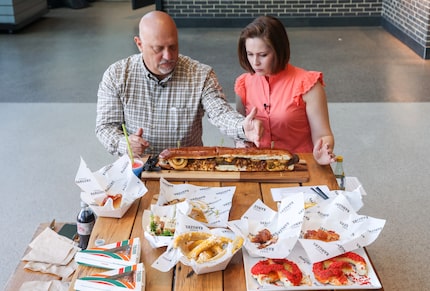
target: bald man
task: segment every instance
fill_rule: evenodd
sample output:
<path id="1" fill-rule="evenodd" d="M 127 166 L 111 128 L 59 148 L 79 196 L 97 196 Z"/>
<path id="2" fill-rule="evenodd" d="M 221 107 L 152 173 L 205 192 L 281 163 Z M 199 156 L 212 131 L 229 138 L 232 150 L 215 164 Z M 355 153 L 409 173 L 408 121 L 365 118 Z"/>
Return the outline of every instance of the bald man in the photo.
<path id="1" fill-rule="evenodd" d="M 179 53 L 178 34 L 174 20 L 166 13 L 159 11 L 152 11 L 142 17 L 139 24 L 139 35 L 133 38 L 140 52 L 112 64 L 106 71 L 99 86 L 97 108 L 96 135 L 105 148 L 112 154 L 123 155 L 128 150 L 122 128 L 123 123 L 126 127 L 133 153 L 137 155 L 150 154 L 157 154 L 166 148 L 176 147 L 199 146 L 203 145 L 202 136 L 202 119 L 206 111 L 208 120 L 224 134 L 236 140 L 240 139 L 252 142 L 258 146 L 263 129 L 260 121 L 254 120 L 256 108 L 245 118 L 230 106 L 227 102 L 214 70 L 208 66 Z"/>

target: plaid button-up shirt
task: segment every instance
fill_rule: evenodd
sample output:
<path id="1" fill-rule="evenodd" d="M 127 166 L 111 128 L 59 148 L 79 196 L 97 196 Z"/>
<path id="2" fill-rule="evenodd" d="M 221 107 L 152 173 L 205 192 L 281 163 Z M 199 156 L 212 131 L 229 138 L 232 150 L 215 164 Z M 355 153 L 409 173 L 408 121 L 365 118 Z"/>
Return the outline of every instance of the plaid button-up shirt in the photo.
<path id="1" fill-rule="evenodd" d="M 157 154 L 166 148 L 177 147 L 179 142 L 181 147 L 203 145 L 202 138 L 202 118 L 206 112 L 211 123 L 220 129 L 221 133 L 235 139 L 245 139 L 242 124 L 244 117 L 233 109 L 227 102 L 216 75 L 211 67 L 200 63 L 186 56 L 180 55 L 174 72 L 163 80 L 159 80 L 149 72 L 143 62 L 141 54 L 136 54 L 113 64 L 107 69 L 99 86 L 98 95 L 96 127 L 96 135 L 106 149 L 112 154 L 126 154 L 126 143 L 121 124 L 125 123 L 128 134 L 136 132 L 139 128 L 143 128 L 143 138 L 149 141 L 150 147 L 145 152 L 151 154 Z"/>

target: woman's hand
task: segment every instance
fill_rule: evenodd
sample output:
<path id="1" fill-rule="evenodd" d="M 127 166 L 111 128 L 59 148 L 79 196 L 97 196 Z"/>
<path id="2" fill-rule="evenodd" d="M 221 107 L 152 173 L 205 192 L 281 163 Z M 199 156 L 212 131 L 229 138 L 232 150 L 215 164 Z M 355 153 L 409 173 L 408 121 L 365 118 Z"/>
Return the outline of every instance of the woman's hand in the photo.
<path id="1" fill-rule="evenodd" d="M 243 123 L 243 127 L 247 140 L 252 142 L 258 147 L 260 143 L 260 139 L 262 135 L 263 131 L 263 125 L 261 121 L 257 119 L 254 119 L 257 113 L 257 108 L 254 107 L 245 119 Z"/>
<path id="2" fill-rule="evenodd" d="M 238 148 L 254 148 L 257 146 L 253 143 L 248 141 L 242 140 L 235 140 L 235 147 Z"/>
<path id="3" fill-rule="evenodd" d="M 323 138 L 320 138 L 316 144 L 315 145 L 313 151 L 314 158 L 317 162 L 318 164 L 323 165 L 327 165 L 333 162 L 335 162 L 335 154 L 333 153 L 329 143 L 324 143 Z"/>

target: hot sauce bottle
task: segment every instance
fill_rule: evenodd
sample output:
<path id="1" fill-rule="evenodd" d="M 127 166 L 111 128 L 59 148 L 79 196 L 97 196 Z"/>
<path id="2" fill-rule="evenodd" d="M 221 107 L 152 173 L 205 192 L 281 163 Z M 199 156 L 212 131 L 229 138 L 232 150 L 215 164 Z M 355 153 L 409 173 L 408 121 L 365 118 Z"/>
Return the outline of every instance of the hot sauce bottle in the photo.
<path id="1" fill-rule="evenodd" d="M 334 171 L 339 187 L 340 190 L 345 190 L 345 175 L 343 165 L 343 156 L 337 156 L 336 159 L 336 163 Z"/>

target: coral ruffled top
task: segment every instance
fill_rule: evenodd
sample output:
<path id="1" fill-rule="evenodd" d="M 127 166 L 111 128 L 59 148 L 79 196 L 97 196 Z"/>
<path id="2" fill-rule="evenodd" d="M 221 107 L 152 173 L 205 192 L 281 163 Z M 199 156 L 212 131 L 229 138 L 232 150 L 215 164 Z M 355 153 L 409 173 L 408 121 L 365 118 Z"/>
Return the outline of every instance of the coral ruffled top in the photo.
<path id="1" fill-rule="evenodd" d="M 273 142 L 275 148 L 281 148 L 286 149 L 293 153 L 308 153 L 313 151 L 313 144 L 311 136 L 311 131 L 306 112 L 306 105 L 302 97 L 306 93 L 318 82 L 324 85 L 322 72 L 308 71 L 288 64 L 284 70 L 267 78 L 256 74 L 244 73 L 237 78 L 235 84 L 235 92 L 242 100 L 247 116 L 254 106 L 258 109 L 257 118 L 263 121 L 264 131 L 260 147 L 270 148 Z"/>

